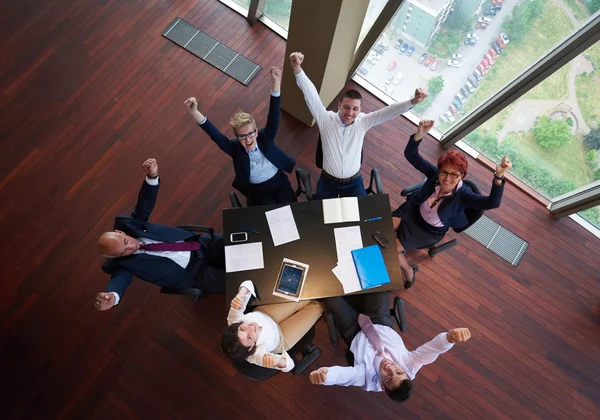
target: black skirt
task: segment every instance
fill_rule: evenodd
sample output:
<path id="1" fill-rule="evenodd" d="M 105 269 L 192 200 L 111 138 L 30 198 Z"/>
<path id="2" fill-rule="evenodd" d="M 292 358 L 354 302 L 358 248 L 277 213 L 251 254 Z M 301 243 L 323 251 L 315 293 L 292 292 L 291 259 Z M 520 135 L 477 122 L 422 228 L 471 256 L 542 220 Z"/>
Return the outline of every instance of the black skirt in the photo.
<path id="1" fill-rule="evenodd" d="M 422 249 L 433 245 L 440 241 L 445 235 L 448 230 L 448 227 L 436 227 L 431 225 L 424 220 L 420 213 L 419 206 L 411 203 L 407 201 L 392 213 L 392 217 L 400 217 L 402 220 L 397 231 L 397 237 L 401 244 L 405 250 Z"/>

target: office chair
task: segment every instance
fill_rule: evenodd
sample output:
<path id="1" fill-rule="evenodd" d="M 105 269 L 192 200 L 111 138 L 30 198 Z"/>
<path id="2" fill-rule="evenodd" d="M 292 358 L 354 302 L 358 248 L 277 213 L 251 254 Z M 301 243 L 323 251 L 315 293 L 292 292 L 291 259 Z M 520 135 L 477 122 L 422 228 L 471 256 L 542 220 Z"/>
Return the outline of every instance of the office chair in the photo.
<path id="1" fill-rule="evenodd" d="M 302 169 L 298 168 L 296 171 L 298 187 L 296 194 L 298 197 L 301 194 L 305 194 L 308 202 L 314 199 L 314 195 L 312 189 L 310 181 L 310 174 L 305 173 Z M 365 189 L 368 195 L 375 194 L 384 194 L 383 186 L 381 182 L 379 170 L 377 168 L 373 168 L 371 171 L 369 187 Z"/>
<path id="2" fill-rule="evenodd" d="M 407 323 L 405 315 L 404 306 L 404 300 L 397 296 L 394 299 L 393 306 L 390 310 L 390 314 L 396 321 L 398 325 L 401 332 L 405 332 L 407 329 Z M 332 313 L 328 312 L 325 315 L 325 319 L 328 327 L 331 344 L 336 347 L 339 345 L 337 331 Z M 348 363 L 351 365 L 353 363 Z"/>
<path id="3" fill-rule="evenodd" d="M 291 348 L 288 353 L 294 361 L 295 365 L 291 372 L 295 375 L 299 375 L 305 371 L 320 355 L 320 350 L 312 344 L 315 336 L 315 327 L 313 326 L 298 343 Z M 244 359 L 240 360 L 231 360 L 237 371 L 250 380 L 262 380 L 270 378 L 280 372 L 280 370 L 268 368 L 253 364 Z M 301 359 L 297 358 L 299 354 L 303 357 Z"/>
<path id="4" fill-rule="evenodd" d="M 160 293 L 164 294 L 179 295 L 187 295 L 192 297 L 193 302 L 198 302 L 204 291 L 199 288 L 183 288 L 161 287 Z M 205 226 L 199 225 L 184 225 L 180 226 L 177 226 L 177 228 L 182 229 L 189 231 L 193 233 L 207 233 L 212 236 L 214 233 L 214 229 Z"/>
<path id="5" fill-rule="evenodd" d="M 229 192 L 229 197 L 231 204 L 232 208 L 239 208 L 243 207 L 237 195 L 234 191 L 230 191 L 232 192 Z"/>
<path id="6" fill-rule="evenodd" d="M 459 228 L 452 228 L 455 233 L 460 233 L 467 229 L 480 219 L 484 212 L 483 210 L 471 208 L 466 208 L 464 211 L 468 221 L 468 223 L 465 227 Z M 456 238 L 441 244 L 437 243 L 426 248 L 428 249 L 428 255 L 432 257 L 442 252 L 449 250 L 458 244 L 458 240 Z M 419 190 L 425 184 L 426 180 L 406 188 L 401 191 L 401 196 L 407 197 Z M 469 180 L 463 179 L 463 183 L 469 186 L 474 193 L 482 194 L 476 184 Z"/>

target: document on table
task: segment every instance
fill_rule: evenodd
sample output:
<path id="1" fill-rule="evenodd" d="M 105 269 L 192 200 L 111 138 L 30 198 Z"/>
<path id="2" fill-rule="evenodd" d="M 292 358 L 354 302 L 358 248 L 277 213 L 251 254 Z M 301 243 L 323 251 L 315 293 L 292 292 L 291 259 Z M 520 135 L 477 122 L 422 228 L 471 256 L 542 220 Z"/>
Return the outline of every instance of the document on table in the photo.
<path id="1" fill-rule="evenodd" d="M 358 249 L 363 248 L 360 226 L 350 226 L 352 227 L 336 228 L 334 229 L 334 233 L 338 262 L 349 260 L 353 260 L 351 251 Z"/>
<path id="2" fill-rule="evenodd" d="M 356 197 L 346 197 L 342 198 L 326 199 L 322 200 L 323 208 L 324 224 L 348 222 L 359 222 L 360 220 L 358 201 Z"/>
<path id="3" fill-rule="evenodd" d="M 300 238 L 290 205 L 288 205 L 277 209 L 265 212 L 265 214 L 273 240 L 274 246 L 277 246 L 300 239 Z"/>
<path id="4" fill-rule="evenodd" d="M 331 270 L 338 279 L 342 285 L 345 293 L 346 294 L 358 291 L 362 289 L 353 260 L 351 259 L 338 262 L 338 265 Z"/>
<path id="5" fill-rule="evenodd" d="M 260 269 L 264 268 L 262 242 L 257 242 L 253 243 L 225 246 L 226 273 L 250 270 Z"/>

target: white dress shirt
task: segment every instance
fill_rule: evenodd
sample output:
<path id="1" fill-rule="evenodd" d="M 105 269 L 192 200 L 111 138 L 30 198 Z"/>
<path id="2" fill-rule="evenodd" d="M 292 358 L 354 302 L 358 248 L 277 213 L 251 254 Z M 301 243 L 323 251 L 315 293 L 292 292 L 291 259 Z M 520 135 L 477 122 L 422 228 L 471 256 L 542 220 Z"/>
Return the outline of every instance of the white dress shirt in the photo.
<path id="1" fill-rule="evenodd" d="M 394 118 L 412 108 L 410 101 L 400 102 L 390 105 L 368 114 L 359 113 L 353 123 L 349 125 L 344 124 L 338 113 L 326 110 L 314 85 L 305 73 L 302 71 L 295 75 L 297 84 L 303 93 L 307 105 L 319 128 L 321 136 L 323 153 L 323 169 L 329 174 L 338 178 L 349 178 L 359 172 L 361 164 L 361 155 L 365 134 L 371 128 Z"/>
<path id="2" fill-rule="evenodd" d="M 254 286 L 251 280 L 246 280 L 239 287 L 245 287 L 251 292 L 243 298 L 242 307 L 238 310 L 230 307 L 227 319 L 228 325 L 239 322 L 256 322 L 261 328 L 258 338 L 255 344 L 256 348 L 255 352 L 246 359 L 249 362 L 258 365 L 263 366 L 262 359 L 265 354 L 273 353 L 280 343 L 280 331 L 276 322 L 265 313 L 256 310 L 247 314 L 244 314 L 247 304 L 251 296 L 256 296 Z M 283 369 L 276 366 L 271 368 L 280 370 L 284 372 L 288 372 L 294 368 L 294 362 L 288 353 L 284 350 L 282 354 L 286 357 L 286 365 Z"/>
<path id="3" fill-rule="evenodd" d="M 354 366 L 350 367 L 335 366 L 329 367 L 324 385 L 358 386 L 367 391 L 374 392 L 382 391 L 377 361 L 382 359 L 378 358 L 375 350 L 364 333 L 360 331 L 352 341 L 350 349 L 354 355 Z M 410 379 L 414 379 L 419 369 L 423 366 L 434 362 L 439 355 L 451 349 L 454 344 L 447 342 L 446 333 L 441 333 L 412 352 L 407 350 L 401 337 L 391 328 L 383 325 L 375 324 L 374 326 L 379 335 L 386 350 L 402 368 Z"/>

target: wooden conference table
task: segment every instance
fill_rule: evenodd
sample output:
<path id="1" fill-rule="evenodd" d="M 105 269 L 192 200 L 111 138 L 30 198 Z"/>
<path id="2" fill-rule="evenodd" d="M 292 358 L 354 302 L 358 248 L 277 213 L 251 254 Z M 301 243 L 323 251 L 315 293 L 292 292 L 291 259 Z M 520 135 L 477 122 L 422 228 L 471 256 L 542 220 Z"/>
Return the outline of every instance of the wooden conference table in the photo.
<path id="1" fill-rule="evenodd" d="M 390 243 L 387 249 L 381 249 L 391 282 L 376 288 L 359 291 L 351 294 L 355 294 L 404 289 L 404 279 L 399 266 L 388 194 L 381 194 L 358 197 L 360 216 L 360 222 L 323 224 L 322 200 L 316 200 L 305 202 L 290 203 L 300 238 L 301 239 L 274 247 L 265 212 L 286 205 L 274 205 L 229 209 L 223 210 L 223 221 L 225 246 L 232 245 L 229 234 L 242 231 L 245 227 L 259 233 L 248 232 L 248 240 L 243 243 L 262 242 L 263 249 L 264 268 L 260 269 L 226 273 L 226 287 L 227 305 L 236 296 L 240 284 L 246 280 L 253 280 L 258 297 L 251 304 L 256 305 L 290 302 L 272 294 L 279 272 L 283 258 L 287 258 L 308 264 L 309 268 L 300 300 L 317 299 L 344 295 L 343 286 L 331 270 L 337 265 L 337 257 L 334 228 L 360 225 L 363 247 L 376 244 L 371 234 L 378 230 Z M 364 220 L 381 216 L 380 220 L 366 222 Z"/>

